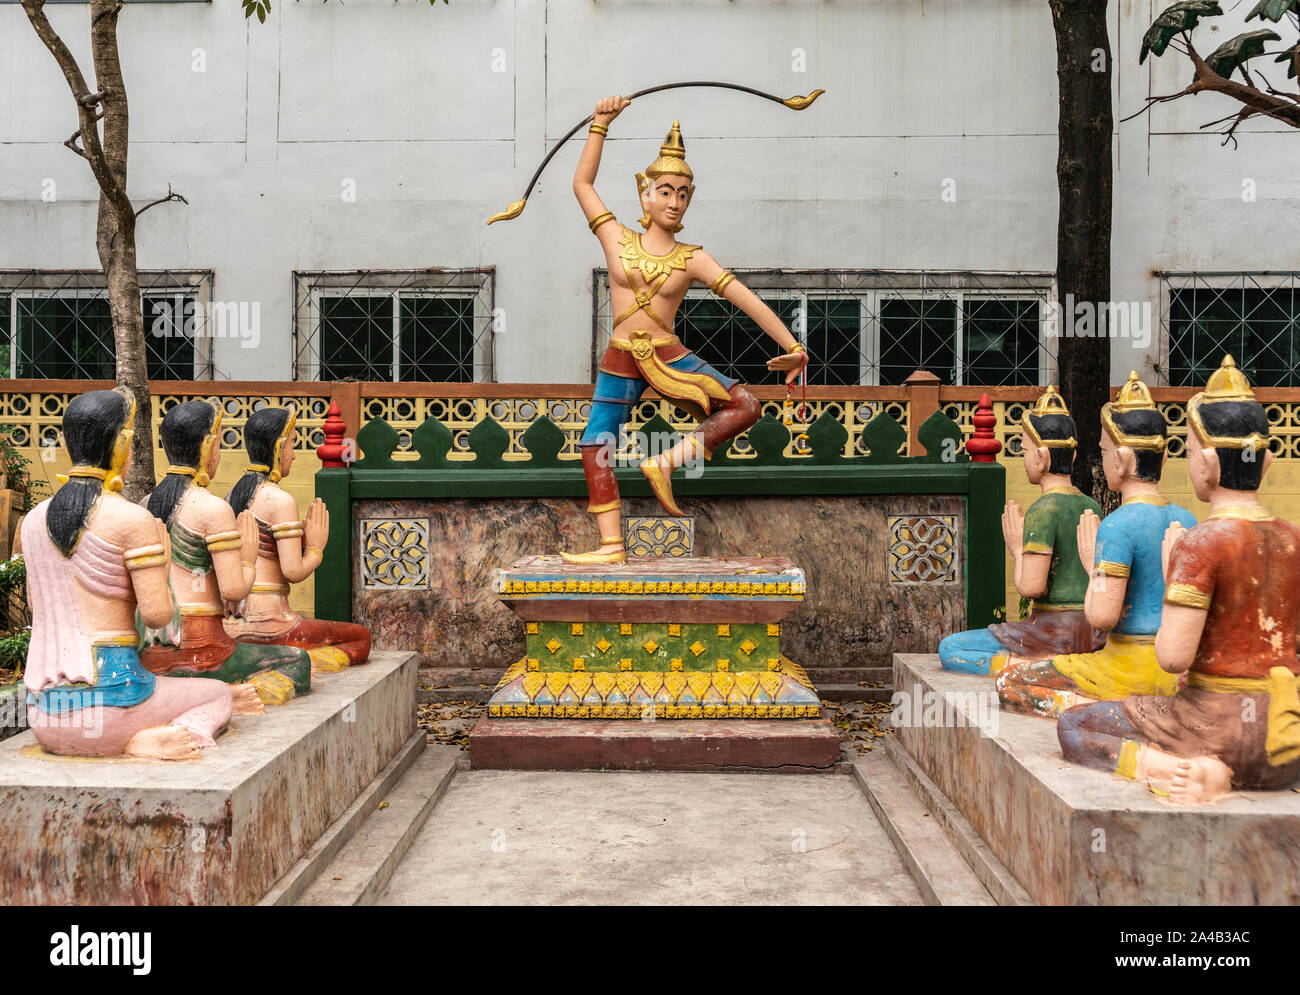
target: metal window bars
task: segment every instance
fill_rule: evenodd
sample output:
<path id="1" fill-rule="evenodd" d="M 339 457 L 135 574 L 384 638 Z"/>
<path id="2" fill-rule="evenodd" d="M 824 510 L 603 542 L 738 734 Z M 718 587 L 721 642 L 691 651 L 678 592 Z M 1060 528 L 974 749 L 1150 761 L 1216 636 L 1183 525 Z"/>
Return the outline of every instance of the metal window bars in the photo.
<path id="1" fill-rule="evenodd" d="M 114 379 L 116 349 L 104 274 L 98 270 L 0 270 L 0 327 L 5 331 L 0 343 L 0 368 L 9 378 L 87 379 Z M 212 312 L 213 273 L 200 270 L 143 270 L 139 272 L 148 372 L 151 379 L 188 380 L 213 378 L 213 323 L 208 320 Z"/>
<path id="2" fill-rule="evenodd" d="M 491 382 L 495 374 L 495 267 L 468 269 L 300 271 L 294 273 L 294 313 L 292 343 L 295 380 Z"/>
<path id="3" fill-rule="evenodd" d="M 1300 387 L 1300 271 L 1243 271 L 1239 272 L 1156 272 L 1160 285 L 1160 361 L 1157 369 L 1162 385 L 1200 388 L 1225 355 L 1230 352 L 1255 387 Z"/>

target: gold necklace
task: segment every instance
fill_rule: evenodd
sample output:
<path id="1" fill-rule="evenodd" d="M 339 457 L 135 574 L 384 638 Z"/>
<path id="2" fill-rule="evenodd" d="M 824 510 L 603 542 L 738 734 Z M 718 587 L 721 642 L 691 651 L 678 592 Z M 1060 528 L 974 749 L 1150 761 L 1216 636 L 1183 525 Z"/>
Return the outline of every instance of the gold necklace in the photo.
<path id="1" fill-rule="evenodd" d="M 673 249 L 668 254 L 658 255 L 651 253 L 642 246 L 640 234 L 624 227 L 620 239 L 621 246 L 620 257 L 626 270 L 639 269 L 644 283 L 649 284 L 661 276 L 666 276 L 675 270 L 684 270 L 693 252 L 702 246 L 675 242 Z"/>

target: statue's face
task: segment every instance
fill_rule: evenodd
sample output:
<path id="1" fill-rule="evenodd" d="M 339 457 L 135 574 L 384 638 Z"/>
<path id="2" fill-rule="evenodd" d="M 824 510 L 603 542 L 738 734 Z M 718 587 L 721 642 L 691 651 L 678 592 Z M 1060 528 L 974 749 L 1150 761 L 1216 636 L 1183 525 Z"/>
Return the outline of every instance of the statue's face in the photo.
<path id="1" fill-rule="evenodd" d="M 672 232 L 681 224 L 691 198 L 692 188 L 691 181 L 682 176 L 666 175 L 650 179 L 650 186 L 641 196 L 642 206 L 654 225 Z"/>
<path id="2" fill-rule="evenodd" d="M 1218 485 L 1220 474 L 1217 453 L 1212 449 L 1205 449 L 1195 431 L 1189 431 L 1186 438 L 1188 472 L 1196 497 L 1202 501 L 1209 501 L 1212 493 Z"/>
<path id="3" fill-rule="evenodd" d="M 1024 466 L 1029 484 L 1038 485 L 1047 469 L 1050 461 L 1044 458 L 1045 448 L 1036 446 L 1028 434 L 1022 433 L 1021 440 L 1021 448 L 1024 460 Z"/>
<path id="4" fill-rule="evenodd" d="M 280 470 L 282 478 L 289 475 L 294 459 L 294 437 L 295 433 L 290 433 L 283 443 L 280 458 Z"/>
<path id="5" fill-rule="evenodd" d="M 1126 476 L 1125 462 L 1118 447 L 1104 427 L 1101 433 L 1100 447 L 1101 451 L 1101 461 L 1107 485 L 1110 490 L 1118 492 Z"/>

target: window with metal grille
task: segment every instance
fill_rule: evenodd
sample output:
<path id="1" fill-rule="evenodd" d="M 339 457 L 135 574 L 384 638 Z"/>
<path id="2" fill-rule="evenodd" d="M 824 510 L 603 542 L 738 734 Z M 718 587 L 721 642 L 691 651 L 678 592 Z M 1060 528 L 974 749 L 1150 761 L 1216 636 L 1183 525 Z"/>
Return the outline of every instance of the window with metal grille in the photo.
<path id="1" fill-rule="evenodd" d="M 313 272 L 295 274 L 295 353 L 297 379 L 408 382 L 483 382 L 493 380 L 493 352 L 494 268 L 461 270 Z"/>
<path id="2" fill-rule="evenodd" d="M 1160 273 L 1162 310 L 1161 320 L 1164 357 L 1161 372 L 1167 385 L 1201 387 L 1227 354 L 1231 354 L 1255 387 L 1300 387 L 1300 272 L 1243 272 L 1239 273 Z"/>
<path id="3" fill-rule="evenodd" d="M 806 345 L 813 358 L 812 382 L 836 385 L 899 385 L 916 369 L 927 369 L 947 384 L 1034 385 L 1051 381 L 1055 373 L 1055 345 L 1043 329 L 1053 285 L 1049 274 L 960 272 L 736 270 L 737 276 L 761 298 Z M 675 318 L 675 332 L 689 348 L 727 375 L 755 384 L 774 380 L 764 363 L 774 352 L 773 344 L 751 319 L 727 302 L 696 286 L 688 293 Z M 594 369 L 608 341 L 612 321 L 607 270 L 594 270 Z"/>
<path id="4" fill-rule="evenodd" d="M 4 330 L 0 370 L 8 377 L 50 379 L 115 379 L 116 371 L 113 329 L 103 273 L 91 271 L 0 270 L 0 329 Z M 211 300 L 212 276 L 210 271 L 143 271 L 139 274 L 148 377 L 157 380 L 191 380 L 212 378 L 212 336 L 202 334 Z"/>

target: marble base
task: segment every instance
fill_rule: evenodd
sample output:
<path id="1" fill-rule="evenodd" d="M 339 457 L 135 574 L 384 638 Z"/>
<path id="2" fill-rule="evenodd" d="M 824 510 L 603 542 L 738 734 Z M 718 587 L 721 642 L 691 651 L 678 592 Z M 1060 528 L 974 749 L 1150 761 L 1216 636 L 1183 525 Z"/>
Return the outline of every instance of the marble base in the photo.
<path id="1" fill-rule="evenodd" d="M 760 720 L 663 720 L 649 721 L 526 719 L 497 719 L 485 717 L 477 723 L 470 736 L 471 766 L 476 769 L 543 770 L 632 770 L 657 771 L 818 773 L 832 771 L 839 758 L 839 736 L 828 718 L 779 722 Z"/>
<path id="2" fill-rule="evenodd" d="M 965 544 L 965 500 L 961 496 L 868 494 L 831 496 L 678 498 L 683 509 L 694 521 L 694 554 L 700 556 L 758 555 L 790 558 L 806 573 L 806 596 L 783 621 L 781 652 L 805 667 L 889 667 L 893 652 L 925 652 L 949 632 L 968 628 L 960 561 L 952 579 L 934 583 L 898 583 L 891 573 L 890 520 L 897 515 L 937 516 L 954 520 L 956 549 Z M 401 518 L 426 523 L 431 542 L 427 583 L 409 588 L 369 591 L 363 584 L 359 557 L 354 556 L 351 618 L 366 620 L 378 648 L 409 648 L 419 652 L 421 668 L 500 668 L 526 655 L 523 622 L 492 591 L 492 571 L 525 556 L 545 551 L 591 549 L 598 537 L 584 498 L 366 500 L 353 503 L 354 536 L 366 518 Z M 628 518 L 663 514 L 656 500 L 624 496 L 623 513 Z"/>
<path id="3" fill-rule="evenodd" d="M 991 678 L 941 671 L 936 655 L 895 654 L 894 667 L 896 727 L 899 744 L 969 822 L 1036 903 L 1094 905 L 1147 904 L 1251 905 L 1300 903 L 1300 795 L 1293 791 L 1239 792 L 1208 806 L 1184 808 L 1162 801 L 1143 784 L 1067 762 L 1061 754 L 1054 721 L 999 711 Z"/>
<path id="4" fill-rule="evenodd" d="M 348 807 L 415 732 L 416 655 L 412 653 L 375 652 L 366 664 L 314 678 L 312 691 L 262 715 L 235 715 L 228 731 L 197 762 L 175 763 L 124 758 L 102 759 L 61 758 L 43 753 L 30 730 L 0 744 L 0 901 L 5 904 L 112 905 L 251 904 L 268 891 Z"/>

